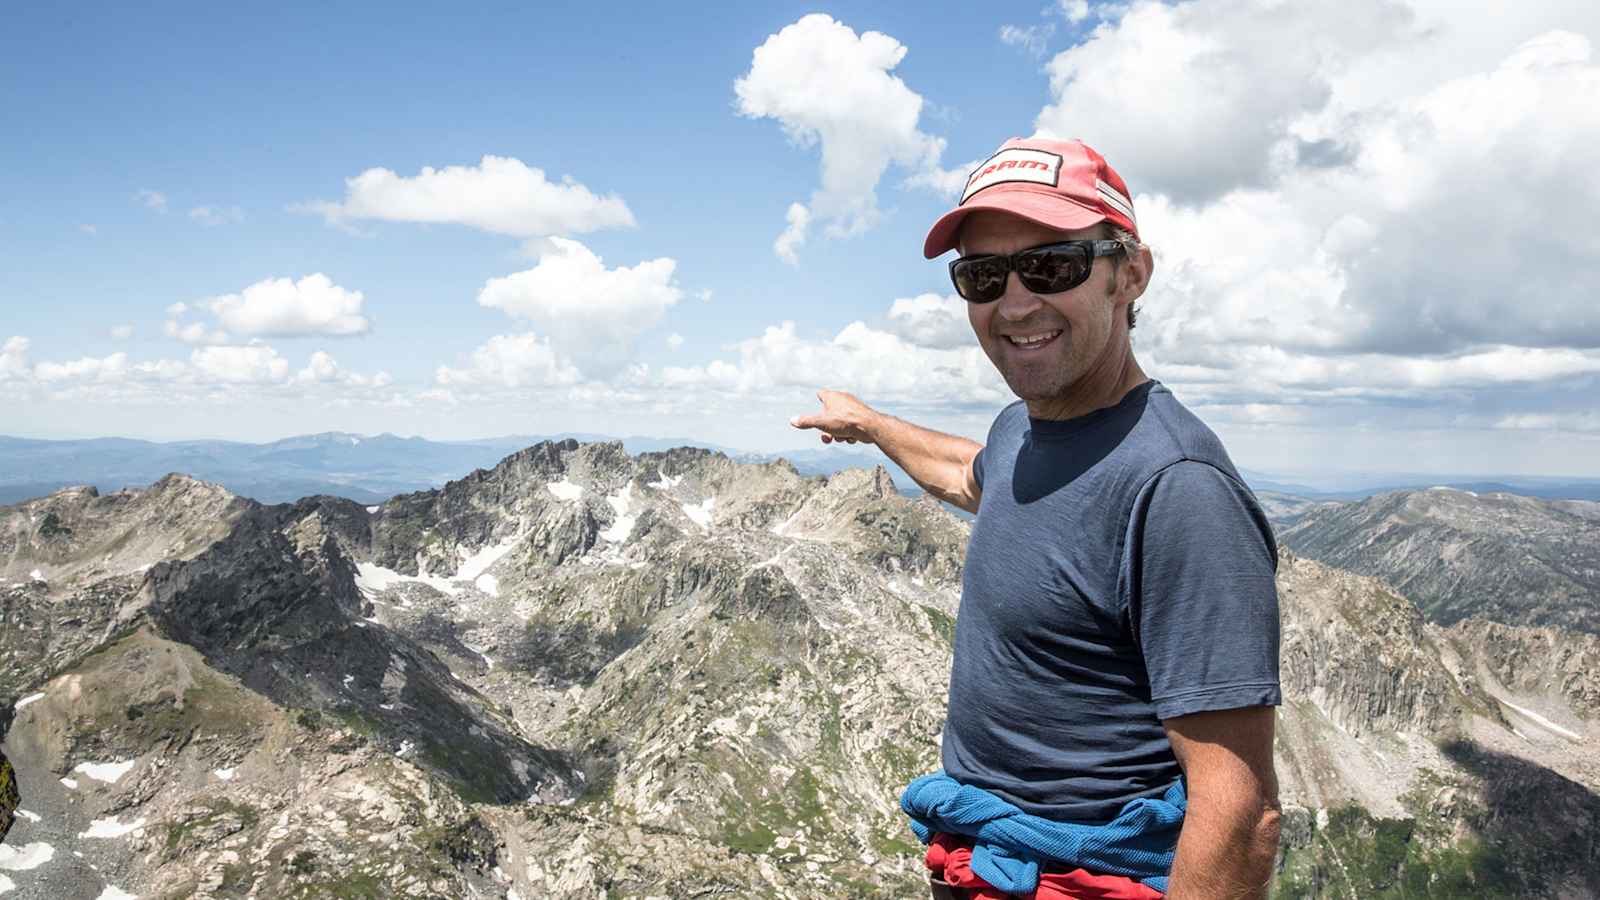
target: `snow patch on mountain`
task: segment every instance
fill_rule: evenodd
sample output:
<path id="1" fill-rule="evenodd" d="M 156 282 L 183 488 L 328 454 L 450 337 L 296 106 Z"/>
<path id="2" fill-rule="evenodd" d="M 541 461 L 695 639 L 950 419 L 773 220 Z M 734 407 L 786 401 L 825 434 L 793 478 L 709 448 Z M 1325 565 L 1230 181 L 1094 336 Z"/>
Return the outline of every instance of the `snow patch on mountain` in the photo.
<path id="1" fill-rule="evenodd" d="M 629 515 L 632 504 L 632 483 L 626 484 L 621 492 L 607 497 L 606 501 L 617 515 L 611 527 L 599 532 L 599 537 L 610 542 L 621 542 L 627 539 L 637 521 L 638 515 Z"/>
<path id="2" fill-rule="evenodd" d="M 1575 741 L 1583 741 L 1583 736 L 1559 725 L 1538 713 L 1500 698 L 1501 703 L 1525 717 L 1537 725 L 1551 732 L 1565 737 Z"/>
<path id="3" fill-rule="evenodd" d="M 429 574 L 425 571 L 416 576 L 406 575 L 372 563 L 358 563 L 356 583 L 369 597 L 373 594 L 382 592 L 398 584 L 406 582 L 423 583 L 453 597 L 460 589 L 453 584 L 451 579 Z"/>
<path id="4" fill-rule="evenodd" d="M 715 502 L 715 498 L 705 498 L 699 505 L 680 504 L 683 511 L 690 519 L 703 528 L 709 530 L 711 524 L 712 508 Z"/>
<path id="5" fill-rule="evenodd" d="M 28 871 L 48 862 L 55 856 L 55 849 L 46 842 L 34 842 L 18 848 L 7 845 L 0 845 L 0 870 L 17 871 Z"/>
<path id="6" fill-rule="evenodd" d="M 521 541 L 522 537 L 518 536 L 494 545 L 483 548 L 475 552 L 470 552 L 463 548 L 458 549 L 458 555 L 462 556 L 462 562 L 453 579 L 459 581 L 474 581 L 508 553 Z"/>
<path id="7" fill-rule="evenodd" d="M 83 838 L 109 839 L 122 837 L 134 832 L 141 830 L 145 827 L 147 820 L 142 817 L 125 824 L 115 817 L 94 820 L 87 831 L 79 833 L 78 837 Z"/>
<path id="8" fill-rule="evenodd" d="M 570 501 L 578 499 L 582 493 L 582 487 L 564 478 L 558 482 L 548 482 L 547 488 L 551 494 L 564 501 Z"/>
<path id="9" fill-rule="evenodd" d="M 95 763 L 89 762 L 79 763 L 72 771 L 81 772 L 89 777 L 102 782 L 114 784 L 130 771 L 137 764 L 135 760 L 106 763 Z"/>

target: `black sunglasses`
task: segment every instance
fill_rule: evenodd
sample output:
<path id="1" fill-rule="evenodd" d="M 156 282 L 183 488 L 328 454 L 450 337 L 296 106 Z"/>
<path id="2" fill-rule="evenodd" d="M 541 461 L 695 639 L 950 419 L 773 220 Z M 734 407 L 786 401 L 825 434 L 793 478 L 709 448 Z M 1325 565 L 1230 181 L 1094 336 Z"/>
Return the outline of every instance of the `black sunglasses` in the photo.
<path id="1" fill-rule="evenodd" d="M 1123 252 L 1124 246 L 1116 240 L 1076 240 L 1047 244 L 1025 249 L 1009 255 L 980 255 L 961 257 L 950 262 L 950 274 L 958 294 L 971 303 L 987 303 L 996 300 L 1004 293 L 1008 273 L 1015 270 L 1023 287 L 1034 293 L 1045 294 L 1067 291 L 1085 282 L 1090 274 L 1094 258 Z"/>

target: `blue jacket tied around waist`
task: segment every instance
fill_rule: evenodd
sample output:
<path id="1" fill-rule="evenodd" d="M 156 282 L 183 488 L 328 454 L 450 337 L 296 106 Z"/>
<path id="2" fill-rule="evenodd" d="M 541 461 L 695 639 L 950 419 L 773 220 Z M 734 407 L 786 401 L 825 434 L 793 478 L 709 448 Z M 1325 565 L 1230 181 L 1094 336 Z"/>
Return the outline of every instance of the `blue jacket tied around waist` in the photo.
<path id="1" fill-rule="evenodd" d="M 1080 867 L 1095 873 L 1129 876 L 1164 894 L 1186 808 L 1186 793 L 1180 777 L 1160 799 L 1138 799 L 1128 802 L 1111 822 L 1097 825 L 1058 822 L 1029 814 L 984 789 L 963 785 L 942 772 L 914 779 L 901 795 L 901 808 L 911 819 L 911 828 L 924 845 L 937 833 L 960 834 L 974 839 L 972 870 L 990 884 L 1006 893 L 1027 894 L 1037 889 L 1041 862 L 1052 861 Z"/>

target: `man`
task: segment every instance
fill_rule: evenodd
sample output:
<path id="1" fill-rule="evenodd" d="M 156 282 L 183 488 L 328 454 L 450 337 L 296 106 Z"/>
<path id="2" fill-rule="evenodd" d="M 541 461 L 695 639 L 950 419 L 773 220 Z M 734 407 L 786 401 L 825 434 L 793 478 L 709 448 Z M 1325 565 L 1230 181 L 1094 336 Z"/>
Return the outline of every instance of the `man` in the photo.
<path id="1" fill-rule="evenodd" d="M 822 441 L 873 442 L 931 494 L 976 514 L 966 559 L 942 752 L 945 783 L 1024 814 L 1040 829 L 1122 824 L 1170 799 L 1172 833 L 1143 835 L 1164 841 L 1170 872 L 1152 872 L 1115 855 L 1063 861 L 1038 852 L 1046 877 L 1077 862 L 1082 877 L 1143 872 L 1120 896 L 1166 896 L 1180 900 L 1265 897 L 1278 840 L 1278 798 L 1272 755 L 1275 705 L 1279 704 L 1276 547 L 1268 523 L 1214 433 L 1141 369 L 1130 342 L 1135 306 L 1151 279 L 1154 257 L 1139 241 L 1130 193 L 1101 155 L 1079 142 L 1012 139 L 973 173 L 958 206 L 937 221 L 924 244 L 927 259 L 959 249 L 950 271 L 980 345 L 1019 400 L 999 413 L 984 445 L 913 425 L 874 410 L 848 393 L 823 389 L 821 412 L 791 420 L 796 427 L 820 429 Z M 935 897 L 977 896 L 938 884 Z M 987 860 L 996 879 L 1007 853 Z"/>

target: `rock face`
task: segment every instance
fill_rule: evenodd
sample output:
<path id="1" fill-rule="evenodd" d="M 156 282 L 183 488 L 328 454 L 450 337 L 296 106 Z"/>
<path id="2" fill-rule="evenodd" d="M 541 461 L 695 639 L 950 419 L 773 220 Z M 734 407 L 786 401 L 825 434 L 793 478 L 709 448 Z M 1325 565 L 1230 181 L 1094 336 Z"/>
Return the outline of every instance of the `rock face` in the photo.
<path id="1" fill-rule="evenodd" d="M 1551 501 L 1500 493 L 1480 495 L 1450 488 L 1384 493 L 1356 503 L 1276 504 L 1279 541 L 1299 554 L 1356 572 L 1381 578 L 1418 605 L 1431 621 L 1448 626 L 1471 616 L 1512 625 L 1549 626 L 1600 635 L 1600 503 L 1585 501 Z"/>
<path id="2" fill-rule="evenodd" d="M 217 487 L 174 474 L 142 490 L 128 490 L 102 496 L 93 488 L 68 489 L 13 507 L 0 507 L 0 595 L 6 599 L 6 617 L 0 632 L 0 695 L 15 694 L 72 665 L 141 615 L 146 599 L 139 594 L 151 569 L 189 560 L 224 538 L 251 504 Z"/>
<path id="3" fill-rule="evenodd" d="M 1454 727 L 1466 712 L 1487 710 L 1486 701 L 1450 671 L 1417 609 L 1378 580 L 1343 572 L 1280 550 L 1279 587 L 1282 638 L 1280 656 L 1281 676 L 1285 693 L 1309 701 L 1338 728 L 1355 736 L 1403 732 L 1434 734 Z"/>
<path id="4" fill-rule="evenodd" d="M 1596 756 L 1595 696 L 1600 683 L 1595 637 L 1551 628 L 1519 628 L 1472 619 L 1447 629 L 1427 622 L 1414 604 L 1383 582 L 1296 556 L 1285 548 L 1279 566 L 1284 704 L 1279 713 L 1276 762 L 1286 814 L 1276 894 L 1281 896 L 1428 897 L 1600 897 L 1600 762 Z"/>
<path id="5" fill-rule="evenodd" d="M 329 496 L 266 507 L 181 476 L 108 496 L 72 489 L 0 510 L 0 690 L 14 684 L 16 719 L 5 739 L 27 801 L 12 840 L 23 848 L 7 873 L 19 898 L 98 898 L 107 887 L 150 897 L 641 896 L 905 897 L 925 894 L 919 850 L 895 803 L 906 781 L 936 768 L 968 525 L 933 501 L 902 498 L 883 469 L 805 478 L 784 461 L 752 465 L 693 448 L 628 456 L 618 444 L 540 443 L 444 487 L 367 507 Z M 1487 896 L 1596 896 L 1595 639 L 1562 631 L 1465 623 L 1444 630 L 1384 583 L 1285 553 L 1280 559 L 1285 697 L 1276 756 L 1288 812 L 1278 889 L 1290 896 Z M 1525 822 L 1527 808 L 1558 811 L 1554 822 Z"/>
<path id="6" fill-rule="evenodd" d="M 1600 718 L 1600 637 L 1549 628 L 1512 627 L 1480 620 L 1466 620 L 1452 627 L 1447 634 L 1462 656 L 1478 661 L 1479 675 L 1515 694 L 1556 694 L 1568 704 L 1576 714 L 1586 720 Z"/>

